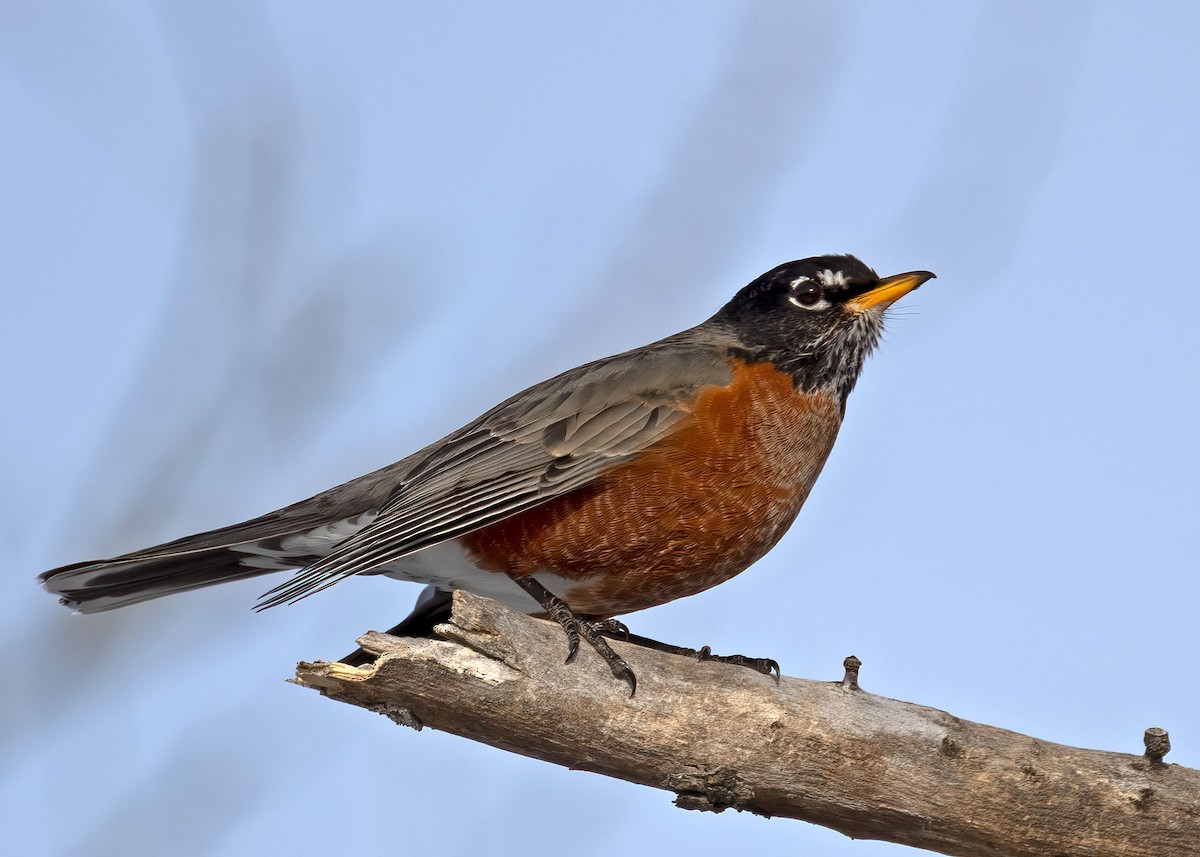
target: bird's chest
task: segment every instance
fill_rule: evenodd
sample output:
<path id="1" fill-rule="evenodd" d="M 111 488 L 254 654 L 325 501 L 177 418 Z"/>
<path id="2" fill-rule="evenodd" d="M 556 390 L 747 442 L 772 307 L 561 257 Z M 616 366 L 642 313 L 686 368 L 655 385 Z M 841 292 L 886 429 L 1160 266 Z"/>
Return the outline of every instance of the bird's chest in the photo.
<path id="1" fill-rule="evenodd" d="M 840 423 L 840 409 L 831 397 L 796 392 L 789 377 L 764 364 L 738 364 L 731 385 L 702 388 L 678 429 L 634 460 L 614 468 L 592 485 L 467 536 L 466 547 L 486 566 L 517 576 L 536 573 L 562 578 L 561 595 L 580 613 L 608 614 L 640 609 L 707 589 L 735 575 L 768 551 L 792 523 L 828 456 Z"/>

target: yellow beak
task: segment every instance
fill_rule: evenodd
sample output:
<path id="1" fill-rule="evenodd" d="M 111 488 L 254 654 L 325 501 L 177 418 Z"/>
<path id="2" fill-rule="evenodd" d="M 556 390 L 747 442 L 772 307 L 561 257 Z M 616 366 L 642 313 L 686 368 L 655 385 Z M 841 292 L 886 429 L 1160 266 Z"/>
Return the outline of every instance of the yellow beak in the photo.
<path id="1" fill-rule="evenodd" d="M 883 278 L 876 287 L 846 302 L 844 307 L 855 312 L 861 312 L 876 306 L 888 306 L 903 296 L 914 290 L 927 281 L 937 276 L 930 271 L 914 271 Z"/>

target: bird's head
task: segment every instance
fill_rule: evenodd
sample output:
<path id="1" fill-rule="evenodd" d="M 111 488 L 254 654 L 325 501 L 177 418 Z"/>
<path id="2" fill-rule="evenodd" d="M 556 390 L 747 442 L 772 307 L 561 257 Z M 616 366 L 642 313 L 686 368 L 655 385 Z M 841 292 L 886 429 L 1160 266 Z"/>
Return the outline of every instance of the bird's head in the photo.
<path id="1" fill-rule="evenodd" d="M 798 388 L 808 391 L 823 390 L 834 393 L 844 402 L 857 379 L 866 358 L 875 347 L 883 330 L 884 313 L 894 302 L 936 275 L 927 271 L 915 271 L 882 278 L 861 261 L 850 255 L 826 255 L 784 263 L 760 276 L 742 289 L 713 319 L 730 327 L 752 356 L 772 362 L 793 376 Z"/>

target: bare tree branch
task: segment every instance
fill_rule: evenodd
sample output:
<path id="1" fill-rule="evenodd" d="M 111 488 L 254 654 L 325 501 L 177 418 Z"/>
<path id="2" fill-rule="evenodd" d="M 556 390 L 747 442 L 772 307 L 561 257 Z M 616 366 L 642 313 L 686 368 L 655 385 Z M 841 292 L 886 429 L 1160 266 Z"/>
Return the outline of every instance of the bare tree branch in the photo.
<path id="1" fill-rule="evenodd" d="M 586 645 L 576 664 L 564 665 L 565 640 L 559 626 L 518 614 L 488 600 L 456 592 L 452 621 L 437 628 L 438 639 L 400 639 L 371 631 L 358 642 L 378 660 L 362 668 L 320 662 L 299 664 L 295 682 L 418 728 L 427 725 L 528 756 L 676 792 L 679 807 L 719 811 L 728 808 L 807 820 L 858 838 L 880 839 L 954 855 L 1025 857 L 1091 855 L 1110 857 L 1196 855 L 1200 849 L 1200 771 L 1161 762 L 1169 744 L 1161 730 L 1148 730 L 1146 756 L 1078 749 L 959 719 L 943 711 L 872 695 L 857 688 L 857 659 L 848 658 L 843 682 L 818 682 L 784 677 L 780 684 L 744 668 L 696 661 L 616 642 L 639 678 L 633 699 Z"/>

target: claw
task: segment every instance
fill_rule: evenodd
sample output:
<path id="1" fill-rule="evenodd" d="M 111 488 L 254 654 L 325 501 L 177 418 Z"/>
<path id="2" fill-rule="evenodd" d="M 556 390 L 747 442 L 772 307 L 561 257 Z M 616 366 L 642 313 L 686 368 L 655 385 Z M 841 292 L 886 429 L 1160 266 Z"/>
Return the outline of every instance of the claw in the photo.
<path id="1" fill-rule="evenodd" d="M 598 633 L 628 641 L 630 634 L 628 627 L 623 623 L 613 618 L 609 618 L 593 624 L 594 630 Z"/>
<path id="2" fill-rule="evenodd" d="M 630 687 L 630 696 L 632 697 L 636 691 L 636 677 L 624 660 L 614 652 L 603 637 L 596 633 L 595 626 L 585 620 L 581 620 L 580 625 L 582 632 L 595 649 L 606 661 L 615 677 L 626 682 Z"/>
<path id="3" fill-rule="evenodd" d="M 630 699 L 634 696 L 636 692 L 637 683 L 635 675 L 631 669 L 621 661 L 621 670 L 614 668 L 613 672 L 615 677 L 626 682 L 629 686 L 630 690 Z"/>
<path id="4" fill-rule="evenodd" d="M 636 691 L 636 678 L 632 670 L 611 648 L 601 634 L 614 632 L 628 635 L 628 629 L 621 623 L 611 619 L 598 622 L 576 615 L 564 601 L 551 593 L 531 577 L 514 578 L 515 582 L 538 601 L 546 611 L 548 615 L 562 626 L 568 637 L 568 654 L 564 664 L 571 664 L 577 657 L 581 637 L 587 641 L 607 663 L 614 676 L 629 685 L 631 698 Z"/>

